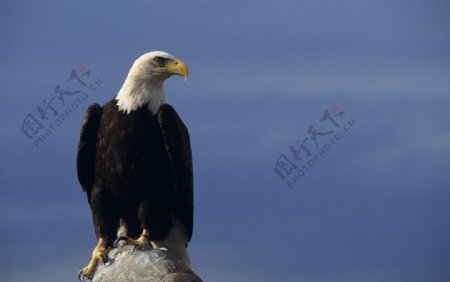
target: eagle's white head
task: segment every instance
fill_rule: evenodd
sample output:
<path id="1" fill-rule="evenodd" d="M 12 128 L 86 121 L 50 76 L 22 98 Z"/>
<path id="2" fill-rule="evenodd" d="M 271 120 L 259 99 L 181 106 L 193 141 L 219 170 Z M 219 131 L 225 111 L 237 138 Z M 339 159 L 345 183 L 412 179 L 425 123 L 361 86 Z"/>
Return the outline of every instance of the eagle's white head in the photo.
<path id="1" fill-rule="evenodd" d="M 186 64 L 172 55 L 162 51 L 153 51 L 143 55 L 136 60 L 131 68 L 125 81 L 116 98 L 119 110 L 128 113 L 139 108 L 145 104 L 152 113 L 157 113 L 159 108 L 165 101 L 163 86 L 163 81 L 175 74 L 183 76 L 186 80 L 188 76 L 188 69 Z"/>

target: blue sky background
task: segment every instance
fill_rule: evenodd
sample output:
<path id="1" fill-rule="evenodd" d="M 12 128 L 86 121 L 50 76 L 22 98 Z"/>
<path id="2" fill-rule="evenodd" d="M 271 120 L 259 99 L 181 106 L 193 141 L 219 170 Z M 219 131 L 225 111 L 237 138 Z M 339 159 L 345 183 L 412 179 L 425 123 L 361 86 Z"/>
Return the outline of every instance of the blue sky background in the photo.
<path id="1" fill-rule="evenodd" d="M 207 1 L 17 1 L 3 1 L 0 10 L 0 90 L 2 94 L 1 112 L 0 215 L 0 281 L 75 281 L 77 271 L 86 264 L 96 242 L 86 198 L 77 181 L 75 165 L 76 150 L 82 118 L 88 105 L 94 102 L 104 103 L 116 95 L 133 61 L 148 50 L 165 50 L 184 60 L 191 68 L 188 82 L 177 76 L 166 82 L 166 100 L 175 107 L 190 130 L 195 170 L 195 212 L 194 235 L 189 248 L 195 270 L 207 281 L 356 281 L 450 281 L 450 159 L 450 5 L 448 1 L 344 1 Z M 87 90 L 66 78 L 79 64 L 92 71 L 90 79 L 100 78 L 102 82 L 38 147 L 20 129 L 27 113 L 39 120 L 38 105 L 55 97 L 55 86 L 60 85 L 67 90 Z M 274 171 L 276 160 L 284 153 L 298 169 L 308 163 L 294 159 L 289 147 L 309 136 L 307 129 L 312 125 L 321 132 L 336 130 L 331 123 L 320 122 L 323 112 L 334 107 L 345 112 L 340 122 L 352 120 L 356 123 L 290 188 Z M 54 100 L 58 115 L 74 102 L 77 96 L 67 96 L 65 106 Z M 319 144 L 307 143 L 316 151 L 327 143 L 328 137 L 318 136 Z"/>

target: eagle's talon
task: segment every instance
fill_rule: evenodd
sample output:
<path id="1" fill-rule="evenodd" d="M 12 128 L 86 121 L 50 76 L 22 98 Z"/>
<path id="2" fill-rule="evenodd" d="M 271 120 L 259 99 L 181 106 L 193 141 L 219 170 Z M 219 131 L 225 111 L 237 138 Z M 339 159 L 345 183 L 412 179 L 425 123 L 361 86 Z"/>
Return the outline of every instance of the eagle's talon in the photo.
<path id="1" fill-rule="evenodd" d="M 87 278 L 84 273 L 83 270 L 80 270 L 77 276 L 78 280 L 81 282 L 85 281 L 84 280 L 84 278 Z"/>
<path id="2" fill-rule="evenodd" d="M 105 262 L 109 261 L 108 260 L 108 252 L 112 249 L 109 247 L 107 247 L 107 243 L 106 243 L 105 239 L 100 237 L 97 245 L 94 249 L 92 255 L 92 257 L 89 263 L 86 267 L 82 269 L 78 276 L 79 279 L 83 277 L 84 276 L 87 280 L 91 280 L 95 272 L 99 260 L 106 266 Z M 82 281 L 84 280 L 79 280 Z"/>
<path id="3" fill-rule="evenodd" d="M 137 239 L 136 240 L 132 239 L 128 239 L 125 245 L 133 245 L 133 248 L 131 254 L 134 254 L 136 249 L 143 250 L 149 249 L 153 249 L 153 248 L 149 239 L 149 231 L 145 229 L 144 228 L 142 235 Z"/>
<path id="4" fill-rule="evenodd" d="M 89 270 L 88 267 L 85 267 L 85 268 L 79 271 L 78 276 L 78 280 L 81 282 L 87 281 L 91 281 L 92 278 L 95 271 L 95 269 Z"/>
<path id="5" fill-rule="evenodd" d="M 78 275 L 79 281 L 83 282 L 84 281 L 91 281 L 92 277 L 93 278 L 95 271 L 95 267 L 89 266 L 82 269 Z"/>
<path id="6" fill-rule="evenodd" d="M 134 245 L 133 249 L 131 253 L 133 256 L 135 252 L 135 251 L 138 247 L 138 245 Z"/>
<path id="7" fill-rule="evenodd" d="M 126 237 L 122 236 L 122 237 L 117 238 L 114 243 L 114 248 L 118 248 L 121 247 L 126 244 L 126 242 L 128 242 L 129 239 Z M 125 242 L 124 244 L 123 242 L 122 246 L 120 242 L 122 241 L 126 241 Z"/>
<path id="8" fill-rule="evenodd" d="M 151 247 L 143 245 L 136 244 L 136 246 L 135 244 L 131 253 L 131 254 L 135 255 L 134 254 L 136 250 L 142 251 L 147 249 L 151 249 Z"/>

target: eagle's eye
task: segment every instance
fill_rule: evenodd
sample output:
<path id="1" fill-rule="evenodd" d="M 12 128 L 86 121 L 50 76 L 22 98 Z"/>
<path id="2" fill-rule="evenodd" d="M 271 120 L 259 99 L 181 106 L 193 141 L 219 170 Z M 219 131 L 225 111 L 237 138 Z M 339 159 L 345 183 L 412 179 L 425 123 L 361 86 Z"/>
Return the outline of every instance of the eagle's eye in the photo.
<path id="1" fill-rule="evenodd" d="M 153 61 L 159 65 L 164 65 L 167 61 L 168 59 L 161 57 L 158 56 L 154 58 Z"/>

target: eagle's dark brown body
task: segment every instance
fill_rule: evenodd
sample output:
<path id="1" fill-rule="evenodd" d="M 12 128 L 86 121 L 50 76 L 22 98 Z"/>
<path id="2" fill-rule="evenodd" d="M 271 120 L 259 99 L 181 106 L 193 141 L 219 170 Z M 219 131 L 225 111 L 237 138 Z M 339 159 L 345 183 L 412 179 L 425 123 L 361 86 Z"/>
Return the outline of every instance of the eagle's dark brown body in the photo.
<path id="1" fill-rule="evenodd" d="M 193 195 L 192 162 L 188 131 L 176 112 L 170 105 L 163 104 L 157 113 L 153 114 L 144 106 L 127 114 L 119 111 L 115 99 L 101 107 L 97 104 L 91 105 L 87 111 L 81 134 L 77 159 L 78 178 L 87 195 L 92 212 L 97 237 L 105 238 L 107 245 L 112 245 L 117 235 L 117 231 L 121 218 L 126 224 L 129 238 L 137 238 L 145 228 L 150 231 L 149 240 L 165 240 L 177 221 L 183 227 L 187 242 L 192 237 L 193 214 Z"/>

